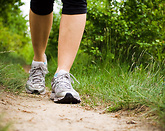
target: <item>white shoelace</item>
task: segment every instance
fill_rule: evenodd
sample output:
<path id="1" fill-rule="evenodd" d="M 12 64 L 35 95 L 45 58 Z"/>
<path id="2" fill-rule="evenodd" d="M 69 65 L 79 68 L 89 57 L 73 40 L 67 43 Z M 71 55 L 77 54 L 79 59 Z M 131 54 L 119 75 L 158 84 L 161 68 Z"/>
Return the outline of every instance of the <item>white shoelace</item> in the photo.
<path id="1" fill-rule="evenodd" d="M 70 73 L 67 73 L 60 75 L 55 78 L 54 79 L 52 85 L 52 87 L 56 87 L 54 86 L 59 87 L 61 85 L 62 85 L 67 88 L 70 89 L 71 87 L 71 83 L 75 84 L 74 83 L 74 80 L 78 83 L 80 84 L 76 78 Z M 72 75 L 73 79 L 71 77 Z"/>
<path id="2" fill-rule="evenodd" d="M 30 74 L 31 82 L 34 84 L 44 81 L 44 78 L 45 76 L 48 72 L 47 68 L 46 68 L 41 65 L 37 65 L 39 66 L 33 67 L 31 68 L 29 72 Z"/>

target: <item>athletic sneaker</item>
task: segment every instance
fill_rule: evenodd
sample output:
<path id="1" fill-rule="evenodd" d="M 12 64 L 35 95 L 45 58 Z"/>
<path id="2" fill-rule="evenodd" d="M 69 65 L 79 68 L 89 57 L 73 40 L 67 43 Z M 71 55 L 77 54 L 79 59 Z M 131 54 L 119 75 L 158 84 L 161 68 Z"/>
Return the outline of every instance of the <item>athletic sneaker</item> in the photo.
<path id="1" fill-rule="evenodd" d="M 47 67 L 47 62 L 39 62 L 33 61 L 32 64 L 31 68 L 29 72 L 30 76 L 29 74 L 29 78 L 26 84 L 26 88 L 25 88 L 27 93 L 31 94 L 34 93 L 40 94 L 44 94 L 46 93 L 45 84 L 45 76 L 48 72 Z"/>
<path id="2" fill-rule="evenodd" d="M 52 92 L 50 98 L 50 99 L 54 100 L 55 103 L 63 103 L 67 104 L 74 103 L 72 104 L 80 103 L 81 101 L 79 95 L 79 93 L 74 90 L 71 84 L 71 82 L 74 83 L 73 78 L 72 80 L 71 76 L 79 83 L 73 75 L 63 70 L 60 70 L 59 72 L 55 74 L 54 78 L 52 80 L 51 84 L 52 88 Z"/>

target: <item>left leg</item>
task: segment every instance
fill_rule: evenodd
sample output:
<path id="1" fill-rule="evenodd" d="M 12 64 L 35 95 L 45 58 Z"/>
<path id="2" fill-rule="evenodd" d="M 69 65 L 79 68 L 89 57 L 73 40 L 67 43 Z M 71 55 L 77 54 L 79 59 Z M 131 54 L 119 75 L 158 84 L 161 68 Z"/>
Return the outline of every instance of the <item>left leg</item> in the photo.
<path id="1" fill-rule="evenodd" d="M 68 72 L 69 72 L 72 65 L 76 56 L 81 40 L 83 33 L 85 25 L 86 19 L 86 14 L 71 15 L 67 15 L 63 14 L 61 18 L 60 28 L 59 33 L 58 53 L 58 67 L 56 73 L 60 71 L 60 70 L 64 70 Z"/>
<path id="2" fill-rule="evenodd" d="M 63 0 L 63 9 L 62 13 L 63 13 L 61 18 L 59 34 L 58 53 L 58 67 L 55 75 L 53 79 L 51 85 L 52 85 L 52 89 L 51 100 L 52 98 L 55 102 L 62 103 L 78 103 L 80 102 L 80 98 L 78 93 L 74 90 L 71 84 L 71 82 L 72 82 L 70 77 L 73 76 L 69 72 L 72 65 L 76 56 L 81 40 L 83 33 L 85 25 L 86 19 L 86 0 Z"/>

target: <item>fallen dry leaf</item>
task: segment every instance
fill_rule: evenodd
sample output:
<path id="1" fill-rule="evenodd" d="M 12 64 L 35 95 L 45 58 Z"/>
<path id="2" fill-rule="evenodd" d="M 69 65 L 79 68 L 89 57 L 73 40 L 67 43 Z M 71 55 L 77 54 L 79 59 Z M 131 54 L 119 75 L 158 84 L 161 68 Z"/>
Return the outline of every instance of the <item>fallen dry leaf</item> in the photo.
<path id="1" fill-rule="evenodd" d="M 133 120 L 129 120 L 131 121 L 126 121 L 127 124 L 138 124 Z"/>
<path id="2" fill-rule="evenodd" d="M 24 110 L 22 110 L 22 112 L 29 113 L 33 113 L 35 112 Z"/>
<path id="3" fill-rule="evenodd" d="M 115 118 L 120 118 L 122 117 L 118 114 L 115 114 Z"/>
<path id="4" fill-rule="evenodd" d="M 27 121 L 31 122 L 34 118 L 33 116 L 32 118 Z"/>

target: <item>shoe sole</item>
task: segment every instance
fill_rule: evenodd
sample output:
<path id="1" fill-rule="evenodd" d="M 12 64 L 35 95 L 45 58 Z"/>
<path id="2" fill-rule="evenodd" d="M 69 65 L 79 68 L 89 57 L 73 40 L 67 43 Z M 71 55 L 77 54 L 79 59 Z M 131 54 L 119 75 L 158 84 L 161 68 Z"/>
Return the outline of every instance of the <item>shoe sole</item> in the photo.
<path id="1" fill-rule="evenodd" d="M 73 97 L 74 96 L 70 93 L 66 93 L 65 97 L 63 97 L 63 98 L 58 100 L 54 100 L 55 103 L 66 104 L 76 104 L 81 102 L 81 100 L 79 100 Z"/>
<path id="2" fill-rule="evenodd" d="M 46 92 L 46 90 L 42 91 L 44 92 L 40 92 L 37 90 L 31 91 L 26 88 L 25 87 L 26 93 L 31 94 L 36 94 L 40 95 L 38 94 L 44 95 Z"/>

